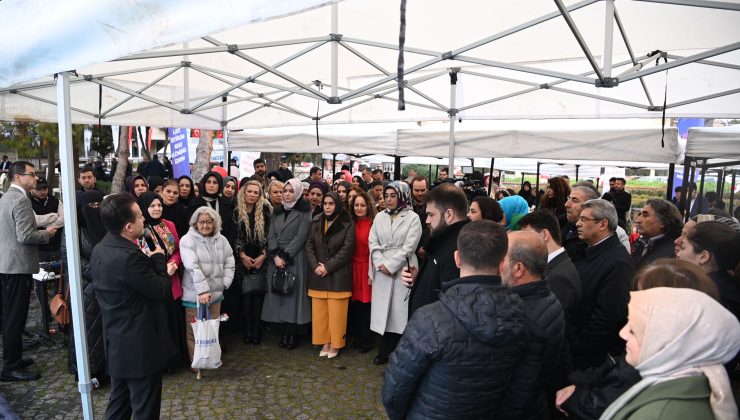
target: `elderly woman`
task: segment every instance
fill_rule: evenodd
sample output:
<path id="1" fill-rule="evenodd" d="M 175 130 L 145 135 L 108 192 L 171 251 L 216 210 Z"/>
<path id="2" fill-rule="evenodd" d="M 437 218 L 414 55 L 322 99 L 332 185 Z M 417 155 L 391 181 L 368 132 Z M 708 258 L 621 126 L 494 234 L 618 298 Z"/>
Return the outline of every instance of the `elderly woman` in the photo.
<path id="1" fill-rule="evenodd" d="M 305 247 L 311 222 L 310 206 L 302 197 L 302 183 L 296 178 L 292 178 L 285 183 L 282 194 L 282 204 L 275 208 L 271 217 L 268 238 L 268 269 L 267 276 L 268 292 L 265 298 L 262 314 L 262 321 L 273 323 L 277 329 L 283 333 L 279 346 L 291 350 L 297 347 L 297 335 L 305 335 L 308 331 L 307 325 L 311 322 L 311 309 L 307 291 L 307 279 L 308 269 L 306 260 Z M 294 288 L 291 294 L 280 294 L 272 289 L 272 280 L 278 270 L 283 270 L 295 278 Z"/>
<path id="2" fill-rule="evenodd" d="M 284 183 L 277 180 L 275 180 L 270 182 L 267 188 L 268 195 L 268 199 L 273 209 L 278 208 L 282 203 L 282 198 Z"/>
<path id="3" fill-rule="evenodd" d="M 705 293 L 689 289 L 659 287 L 631 293 L 628 321 L 619 334 L 626 342 L 626 361 L 638 370 L 642 379 L 630 388 L 607 408 L 600 419 L 669 419 L 673 420 L 690 419 L 738 419 L 738 410 L 733 399 L 733 392 L 725 370 L 722 365 L 732 359 L 740 346 L 740 325 L 733 315 Z"/>
<path id="4" fill-rule="evenodd" d="M 197 315 L 197 303 L 208 306 L 210 316 L 213 320 L 219 316 L 224 291 L 232 284 L 235 271 L 235 261 L 231 247 L 226 237 L 220 234 L 221 226 L 221 217 L 215 210 L 208 206 L 203 206 L 195 209 L 190 221 L 190 231 L 180 240 L 180 253 L 184 269 L 182 286 L 183 290 L 182 304 L 185 308 L 185 320 L 189 358 L 192 363 L 194 347 L 194 336 L 190 324 Z"/>
<path id="5" fill-rule="evenodd" d="M 310 272 L 308 278 L 308 294 L 312 299 L 312 341 L 314 345 L 323 345 L 319 357 L 334 358 L 345 345 L 345 338 L 349 298 L 352 296 L 352 258 L 354 250 L 355 236 L 354 223 L 344 207 L 337 193 L 332 192 L 323 197 L 323 212 L 313 218 L 306 247 L 306 255 Z"/>
<path id="6" fill-rule="evenodd" d="M 247 283 L 247 276 L 258 274 L 265 285 L 267 273 L 267 237 L 272 209 L 264 196 L 261 182 L 254 180 L 249 180 L 242 186 L 238 195 L 237 208 L 234 215 L 237 220 L 237 235 L 235 252 L 237 257 L 237 274 Z M 244 330 L 244 343 L 258 345 L 261 341 L 261 328 L 260 319 L 264 297 L 266 289 L 243 283 L 242 290 L 242 302 L 245 321 Z"/>
<path id="7" fill-rule="evenodd" d="M 422 234 L 421 223 L 418 216 L 411 208 L 411 192 L 407 183 L 395 180 L 384 188 L 383 195 L 386 207 L 385 211 L 377 215 L 370 230 L 369 245 L 371 264 L 369 271 L 373 284 L 371 312 L 371 330 L 381 335 L 379 351 L 372 363 L 378 365 L 385 364 L 398 343 L 408 320 L 408 298 L 409 290 L 404 287 L 401 279 L 403 266 L 419 267 L 415 251 Z"/>
<path id="8" fill-rule="evenodd" d="M 696 224 L 689 232 L 682 241 L 680 250 L 676 255 L 677 259 L 688 261 L 695 264 L 711 278 L 718 287 L 721 303 L 740 319 L 740 283 L 733 272 L 740 261 L 740 238 L 733 228 L 723 223 L 715 221 L 709 221 Z"/>

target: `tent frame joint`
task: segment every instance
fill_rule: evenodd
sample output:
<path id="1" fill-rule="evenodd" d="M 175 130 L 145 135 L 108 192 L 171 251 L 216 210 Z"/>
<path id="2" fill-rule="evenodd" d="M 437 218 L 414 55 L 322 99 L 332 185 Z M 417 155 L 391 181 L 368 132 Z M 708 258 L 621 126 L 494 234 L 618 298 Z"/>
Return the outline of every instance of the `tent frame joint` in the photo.
<path id="1" fill-rule="evenodd" d="M 448 110 L 448 114 L 450 118 L 457 116 L 457 115 L 459 112 L 460 111 L 456 108 L 451 108 Z"/>
<path id="2" fill-rule="evenodd" d="M 191 61 L 184 60 L 182 61 L 181 62 L 181 66 L 184 67 L 188 68 L 191 67 Z"/>
<path id="3" fill-rule="evenodd" d="M 181 109 L 180 112 L 182 114 L 187 115 L 191 114 L 191 110 L 187 108 L 183 108 L 185 109 Z"/>
<path id="4" fill-rule="evenodd" d="M 85 81 L 92 81 L 93 79 L 93 75 L 91 74 L 84 74 L 83 77 Z"/>
<path id="5" fill-rule="evenodd" d="M 78 384 L 78 388 L 79 392 L 83 393 L 87 393 L 89 394 L 95 387 L 99 386 L 99 382 L 98 382 L 97 378 L 91 378 L 90 382 L 82 383 L 84 382 L 79 382 Z"/>
<path id="6" fill-rule="evenodd" d="M 658 112 L 662 112 L 664 107 L 662 106 L 648 106 L 647 110 L 650 111 Z"/>
<path id="7" fill-rule="evenodd" d="M 550 89 L 550 84 L 548 83 L 542 83 L 544 84 L 540 84 L 539 87 L 541 89 Z"/>
<path id="8" fill-rule="evenodd" d="M 342 40 L 343 36 L 342 34 L 331 33 L 330 35 L 329 33 L 330 40 L 333 41 L 338 42 Z"/>
<path id="9" fill-rule="evenodd" d="M 338 96 L 332 96 L 327 99 L 327 103 L 332 104 L 341 104 L 342 102 L 341 98 Z"/>
<path id="10" fill-rule="evenodd" d="M 444 60 L 449 60 L 454 58 L 452 51 L 447 51 L 441 55 L 441 58 Z"/>
<path id="11" fill-rule="evenodd" d="M 616 77 L 604 77 L 603 80 L 599 79 L 595 79 L 595 86 L 598 87 L 603 87 L 608 88 L 615 87 L 619 85 L 619 79 Z"/>
<path id="12" fill-rule="evenodd" d="M 237 54 L 235 53 L 239 52 L 239 48 L 237 44 L 227 44 L 228 52 L 228 53 L 233 54 Z"/>

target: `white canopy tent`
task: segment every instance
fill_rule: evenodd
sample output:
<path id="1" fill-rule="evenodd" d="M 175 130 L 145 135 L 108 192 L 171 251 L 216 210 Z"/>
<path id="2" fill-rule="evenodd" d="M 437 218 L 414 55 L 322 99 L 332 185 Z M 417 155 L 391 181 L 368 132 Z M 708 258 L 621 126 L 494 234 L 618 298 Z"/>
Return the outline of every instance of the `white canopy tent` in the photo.
<path id="1" fill-rule="evenodd" d="M 61 4 L 39 0 L 5 0 L 0 3 L 0 120 L 59 121 L 63 191 L 74 191 L 71 123 L 227 129 L 293 126 L 314 122 L 338 123 L 448 121 L 448 155 L 451 162 L 456 154 L 455 125 L 457 121 L 538 118 L 714 117 L 733 118 L 740 116 L 740 27 L 737 23 L 740 2 L 696 0 L 599 1 L 530 0 L 524 8 L 517 2 L 473 0 L 453 3 L 436 0 L 408 3 L 404 67 L 406 110 L 400 114 L 396 106 L 399 11 L 397 0 L 327 2 L 318 0 L 194 1 L 151 0 L 147 2 L 74 0 Z M 84 352 L 77 353 L 85 419 L 92 417 L 89 373 Z M 77 348 L 85 348 L 79 283 L 71 286 Z M 78 250 L 75 222 L 71 221 L 66 238 L 68 248 Z M 77 253 L 70 252 L 69 277 L 80 279 Z M 74 199 L 66 199 L 65 214 L 76 214 Z M 480 141 L 480 134 L 469 134 L 462 143 Z"/>

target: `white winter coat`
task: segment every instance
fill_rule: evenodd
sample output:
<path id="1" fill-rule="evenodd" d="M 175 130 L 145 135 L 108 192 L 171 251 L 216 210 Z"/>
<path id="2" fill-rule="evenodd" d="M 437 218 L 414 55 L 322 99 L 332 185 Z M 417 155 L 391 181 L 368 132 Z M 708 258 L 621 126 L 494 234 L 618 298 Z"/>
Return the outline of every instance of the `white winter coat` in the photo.
<path id="1" fill-rule="evenodd" d="M 226 237 L 218 233 L 214 236 L 204 237 L 195 228 L 191 227 L 186 235 L 180 239 L 180 253 L 184 269 L 182 281 L 183 294 L 182 301 L 195 303 L 199 294 L 210 292 L 212 301 L 217 301 L 222 298 L 224 290 L 229 288 L 233 281 L 235 269 L 235 261 L 232 249 Z"/>
<path id="2" fill-rule="evenodd" d="M 408 308 L 409 302 L 404 300 L 409 290 L 403 284 L 401 278 L 402 271 L 408 257 L 411 266 L 419 267 L 415 252 L 422 233 L 421 223 L 417 214 L 410 209 L 402 209 L 396 219 L 391 224 L 391 216 L 385 212 L 379 213 L 375 218 L 369 234 L 370 264 L 369 275 L 372 279 L 371 330 L 381 335 L 387 332 L 403 334 L 408 318 Z M 382 263 L 395 276 L 388 276 L 377 270 Z"/>

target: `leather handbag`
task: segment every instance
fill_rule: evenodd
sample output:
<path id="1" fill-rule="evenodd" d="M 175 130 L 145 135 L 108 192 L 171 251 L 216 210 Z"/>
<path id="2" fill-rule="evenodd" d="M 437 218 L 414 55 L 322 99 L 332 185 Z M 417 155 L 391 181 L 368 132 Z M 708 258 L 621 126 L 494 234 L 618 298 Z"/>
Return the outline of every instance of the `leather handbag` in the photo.
<path id="1" fill-rule="evenodd" d="M 293 293 L 295 285 L 295 276 L 284 269 L 276 269 L 272 276 L 271 285 L 271 292 L 276 294 L 285 295 L 290 295 Z"/>
<path id="2" fill-rule="evenodd" d="M 71 312 L 69 304 L 69 287 L 64 292 L 63 281 L 63 276 L 60 271 L 59 278 L 59 286 L 57 294 L 52 299 L 49 305 L 51 314 L 60 326 L 66 326 L 70 324 L 71 320 Z"/>
<path id="3" fill-rule="evenodd" d="M 252 270 L 243 276 L 242 283 L 242 293 L 245 294 L 258 293 L 262 293 L 266 292 L 267 288 L 267 280 L 265 275 L 262 270 Z"/>

